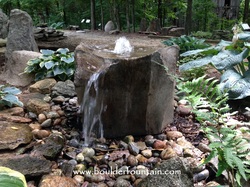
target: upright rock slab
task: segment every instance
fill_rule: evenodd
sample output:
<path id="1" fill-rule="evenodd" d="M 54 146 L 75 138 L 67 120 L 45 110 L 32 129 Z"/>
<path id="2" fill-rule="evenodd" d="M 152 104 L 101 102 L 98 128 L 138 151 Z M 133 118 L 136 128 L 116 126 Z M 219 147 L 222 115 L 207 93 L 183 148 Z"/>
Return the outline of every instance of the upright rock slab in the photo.
<path id="1" fill-rule="evenodd" d="M 7 15 L 3 13 L 1 9 L 0 10 L 0 38 L 6 39 L 5 38 L 7 37 L 8 31 L 8 19 Z"/>
<path id="2" fill-rule="evenodd" d="M 173 78 L 175 72 L 179 49 L 176 47 L 154 48 L 139 46 L 135 46 L 134 51 L 130 56 L 125 56 L 117 55 L 111 52 L 106 51 L 110 49 L 91 48 L 81 44 L 75 50 L 76 63 L 77 67 L 74 79 L 79 102 L 82 101 L 84 89 L 88 89 L 88 97 L 90 97 L 86 103 L 82 103 L 82 112 L 87 107 L 92 107 L 94 112 L 91 116 L 83 114 L 84 122 L 87 118 L 91 118 L 96 121 L 89 122 L 95 125 L 103 126 L 104 133 L 104 137 L 110 138 L 124 136 L 128 134 L 137 135 L 155 134 L 160 133 L 163 127 L 167 124 L 173 122 L 174 105 L 174 88 L 175 82 Z M 84 126 L 89 125 L 84 123 Z M 165 70 L 164 65 L 168 71 Z M 93 81 L 92 84 L 89 80 Z M 91 108 L 86 110 L 92 110 Z M 93 102 L 95 103 L 93 107 Z"/>
<path id="3" fill-rule="evenodd" d="M 5 66 L 5 75 L 2 77 L 7 81 L 13 79 L 12 75 L 17 73 L 13 71 L 13 67 L 19 66 L 18 62 L 14 61 L 12 53 L 15 51 L 24 50 L 30 51 L 34 51 L 38 52 L 38 48 L 34 38 L 33 29 L 33 25 L 31 17 L 25 12 L 21 10 L 17 9 L 13 9 L 10 14 L 9 25 L 9 30 L 7 38 L 6 51 L 5 55 L 6 59 Z"/>

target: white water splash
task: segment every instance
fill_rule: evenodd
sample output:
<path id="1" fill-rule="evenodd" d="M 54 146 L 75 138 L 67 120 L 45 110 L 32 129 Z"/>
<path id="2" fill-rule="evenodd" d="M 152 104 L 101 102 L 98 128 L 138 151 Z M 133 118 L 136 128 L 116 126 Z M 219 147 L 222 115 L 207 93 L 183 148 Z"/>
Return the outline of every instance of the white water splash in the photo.
<path id="1" fill-rule="evenodd" d="M 101 74 L 101 72 L 97 72 L 92 75 L 89 80 L 85 89 L 82 105 L 81 103 L 81 111 L 83 115 L 83 130 L 84 146 L 88 146 L 90 145 L 92 136 L 98 136 L 103 139 L 103 125 L 101 119 L 101 113 L 103 110 L 103 106 L 102 97 L 99 91 L 99 77 Z"/>
<path id="2" fill-rule="evenodd" d="M 123 36 L 116 40 L 116 44 L 113 52 L 120 55 L 126 55 L 130 54 L 133 50 L 133 48 L 130 43 L 128 39 L 127 41 L 127 38 Z"/>

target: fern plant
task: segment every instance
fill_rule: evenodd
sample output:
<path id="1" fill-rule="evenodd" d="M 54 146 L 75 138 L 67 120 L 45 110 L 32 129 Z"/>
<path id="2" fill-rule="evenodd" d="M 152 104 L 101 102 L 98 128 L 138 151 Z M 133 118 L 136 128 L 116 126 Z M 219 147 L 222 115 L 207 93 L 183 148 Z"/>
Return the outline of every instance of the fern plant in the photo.
<path id="1" fill-rule="evenodd" d="M 177 89 L 180 90 L 179 93 L 181 92 L 184 93 L 185 99 L 189 101 L 190 102 L 193 109 L 193 113 L 196 115 L 196 119 L 201 123 L 205 123 L 205 122 L 209 121 L 210 123 L 217 124 L 218 120 L 222 114 L 227 112 L 231 109 L 230 108 L 227 103 L 228 99 L 227 93 L 222 93 L 219 88 L 217 83 L 219 82 L 213 78 L 206 78 L 206 75 L 203 76 L 192 80 L 193 81 L 179 82 L 177 85 Z M 210 111 L 209 112 L 205 112 L 201 109 L 205 109 Z"/>
<path id="2" fill-rule="evenodd" d="M 250 139 L 245 137 L 250 136 L 250 130 L 243 128 L 237 129 L 233 126 L 229 127 L 224 124 L 225 119 L 228 115 L 228 113 L 231 109 L 227 103 L 228 99 L 228 94 L 221 92 L 218 85 L 218 81 L 212 78 L 206 78 L 206 75 L 198 78 L 191 81 L 184 82 L 178 81 L 177 87 L 185 98 L 187 100 L 190 102 L 193 109 L 193 113 L 197 116 L 195 118 L 204 126 L 204 131 L 210 142 L 211 142 L 209 146 L 212 150 L 210 154 L 205 161 L 204 164 L 208 163 L 213 157 L 218 157 L 218 167 L 217 176 L 221 175 L 223 171 L 227 171 L 229 178 L 229 183 L 233 186 L 241 184 L 241 180 L 248 180 L 250 177 L 250 169 L 247 168 L 250 166 L 250 152 L 249 154 L 250 147 Z M 204 112 L 204 109 L 208 111 Z"/>
<path id="3" fill-rule="evenodd" d="M 250 179 L 250 168 L 249 170 L 250 162 L 249 158 L 250 154 L 249 150 L 250 148 L 250 140 L 243 135 L 245 134 L 249 134 L 250 130 L 243 128 L 237 129 L 233 126 L 229 127 L 225 126 L 219 127 L 221 128 L 208 126 L 204 129 L 210 142 L 211 142 L 209 146 L 212 150 L 209 156 L 205 160 L 204 164 L 208 163 L 213 157 L 218 157 L 218 170 L 216 174 L 217 177 L 221 175 L 225 171 L 227 171 L 229 183 L 233 186 L 241 186 L 241 181 L 244 180 L 246 181 Z"/>

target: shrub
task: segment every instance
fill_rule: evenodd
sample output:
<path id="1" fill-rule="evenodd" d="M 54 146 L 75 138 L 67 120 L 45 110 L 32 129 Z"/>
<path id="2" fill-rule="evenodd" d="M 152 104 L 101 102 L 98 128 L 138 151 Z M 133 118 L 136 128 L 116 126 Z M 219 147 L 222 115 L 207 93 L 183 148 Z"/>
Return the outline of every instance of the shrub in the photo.
<path id="1" fill-rule="evenodd" d="M 203 39 L 199 39 L 194 37 L 183 35 L 182 36 L 174 38 L 171 38 L 167 40 L 163 41 L 163 45 L 164 44 L 168 46 L 177 45 L 180 47 L 180 53 L 182 53 L 186 51 L 198 49 L 202 49 L 206 48 L 210 46 L 210 44 L 205 43 L 205 40 Z"/>
<path id="2" fill-rule="evenodd" d="M 37 81 L 43 79 L 47 77 L 53 77 L 60 80 L 64 81 L 68 79 L 72 79 L 75 71 L 74 53 L 73 52 L 69 52 L 69 49 L 65 48 L 59 48 L 59 49 L 55 51 L 51 50 L 41 50 L 42 56 L 34 59 L 32 59 L 27 62 L 27 66 L 24 71 L 24 73 L 34 73 L 35 75 L 35 81 Z"/>

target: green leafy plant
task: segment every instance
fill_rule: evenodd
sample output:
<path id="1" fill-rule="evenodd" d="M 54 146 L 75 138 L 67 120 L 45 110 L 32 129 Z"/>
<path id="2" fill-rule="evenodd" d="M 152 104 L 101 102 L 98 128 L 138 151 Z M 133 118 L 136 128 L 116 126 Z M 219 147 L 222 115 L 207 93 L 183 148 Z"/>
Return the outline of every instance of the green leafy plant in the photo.
<path id="1" fill-rule="evenodd" d="M 219 88 L 218 85 L 218 81 L 212 78 L 206 78 L 206 74 L 204 76 L 194 79 L 191 81 L 181 82 L 179 81 L 177 85 L 177 89 L 179 90 L 179 94 L 183 95 L 185 99 L 189 101 L 191 105 L 193 110 L 192 110 L 196 117 L 195 119 L 199 121 L 202 124 L 206 124 L 204 123 L 209 122 L 213 124 L 217 124 L 217 122 L 222 115 L 223 114 L 231 110 L 227 103 L 228 99 L 227 93 L 222 93 Z"/>
<path id="2" fill-rule="evenodd" d="M 50 26 L 50 28 L 56 29 L 60 29 L 63 28 L 64 24 L 64 22 L 55 22 L 57 23 L 52 23 Z"/>
<path id="3" fill-rule="evenodd" d="M 35 73 L 35 80 L 37 81 L 43 79 L 47 77 L 53 77 L 57 79 L 62 80 L 72 79 L 75 71 L 74 53 L 69 51 L 67 48 L 59 48 L 59 49 L 55 51 L 51 50 L 41 50 L 42 56 L 38 58 L 32 59 L 27 62 L 27 66 L 24 71 L 24 73 Z"/>
<path id="4" fill-rule="evenodd" d="M 198 32 L 193 32 L 191 35 L 197 38 L 201 38 L 208 39 L 212 38 L 212 33 L 211 32 L 197 31 Z"/>
<path id="5" fill-rule="evenodd" d="M 171 38 L 167 40 L 163 41 L 163 45 L 164 44 L 168 46 L 177 45 L 180 47 L 180 53 L 182 53 L 186 51 L 198 49 L 202 49 L 206 48 L 210 46 L 210 44 L 206 43 L 205 44 L 205 39 L 199 39 L 194 37 L 183 35 L 182 36 L 174 38 Z"/>
<path id="6" fill-rule="evenodd" d="M 249 136 L 250 130 L 247 128 L 234 128 L 237 126 L 230 126 L 232 127 L 224 126 L 207 126 L 204 130 L 210 142 L 211 142 L 209 146 L 212 151 L 206 159 L 204 164 L 208 163 L 212 158 L 217 157 L 218 159 L 218 170 L 216 174 L 217 177 L 221 175 L 225 170 L 228 175 L 229 184 L 233 186 L 241 186 L 242 179 L 246 181 L 250 179 L 250 168 L 249 170 L 250 162 L 249 158 L 250 154 L 249 150 L 250 148 L 250 141 L 247 135 Z"/>
<path id="7" fill-rule="evenodd" d="M 186 57 L 195 55 L 200 54 L 204 55 L 203 58 L 196 59 L 181 65 L 178 70 L 183 71 L 189 70 L 194 68 L 198 68 L 208 64 L 212 64 L 216 69 L 223 73 L 221 77 L 220 88 L 223 92 L 228 92 L 230 99 L 241 99 L 250 96 L 250 71 L 248 67 L 250 66 L 250 61 L 249 51 L 250 43 L 246 42 L 250 40 L 250 32 L 241 32 L 236 26 L 234 38 L 232 42 L 222 40 L 219 44 L 207 48 L 187 51 L 179 56 Z"/>
<path id="8" fill-rule="evenodd" d="M 250 155 L 249 151 L 250 147 L 250 140 L 248 137 L 250 134 L 250 130 L 247 128 L 234 128 L 237 126 L 227 126 L 225 122 L 230 114 L 229 111 L 232 109 L 227 105 L 228 98 L 227 93 L 221 92 L 218 85 L 218 81 L 212 78 L 207 78 L 204 76 L 198 78 L 191 81 L 183 82 L 178 82 L 177 88 L 178 88 L 185 99 L 188 100 L 192 107 L 192 111 L 195 115 L 195 119 L 199 121 L 203 126 L 204 131 L 210 142 L 209 146 L 212 150 L 208 157 L 205 160 L 203 164 L 207 164 L 214 157 L 218 158 L 218 170 L 215 176 L 220 176 L 225 170 L 228 174 L 229 178 L 228 177 L 229 182 L 232 186 L 241 185 L 241 181 L 243 180 L 247 181 L 250 177 L 250 169 L 247 168 L 250 166 Z"/>
<path id="9" fill-rule="evenodd" d="M 13 105 L 22 106 L 23 106 L 23 103 L 20 101 L 19 100 L 17 96 L 15 96 L 21 93 L 21 92 L 18 88 L 12 87 L 8 87 L 4 85 L 0 85 L 0 109 L 4 107 L 5 106 L 12 107 Z"/>
<path id="10" fill-rule="evenodd" d="M 19 172 L 6 167 L 0 167 L 0 186 L 3 187 L 27 187 L 27 184 L 25 178 L 23 174 Z"/>

